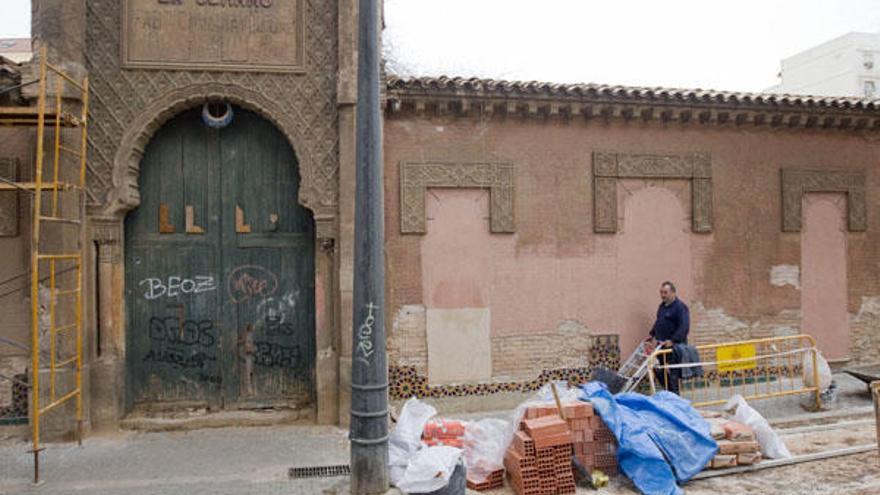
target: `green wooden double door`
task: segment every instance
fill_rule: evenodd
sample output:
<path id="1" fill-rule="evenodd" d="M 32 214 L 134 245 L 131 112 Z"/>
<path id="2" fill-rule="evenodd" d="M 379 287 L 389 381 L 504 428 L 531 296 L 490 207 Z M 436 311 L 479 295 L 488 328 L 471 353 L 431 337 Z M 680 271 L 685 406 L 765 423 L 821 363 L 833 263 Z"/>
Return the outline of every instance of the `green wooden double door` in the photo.
<path id="1" fill-rule="evenodd" d="M 315 320 L 314 299 L 314 222 L 310 212 L 297 203 L 299 180 L 296 158 L 285 137 L 271 124 L 254 113 L 236 107 L 233 122 L 220 130 L 205 126 L 198 110 L 181 114 L 158 131 L 145 151 L 140 168 L 141 205 L 126 218 L 127 376 L 129 408 L 148 409 L 186 405 L 216 408 L 301 407 L 312 402 L 314 393 Z"/>

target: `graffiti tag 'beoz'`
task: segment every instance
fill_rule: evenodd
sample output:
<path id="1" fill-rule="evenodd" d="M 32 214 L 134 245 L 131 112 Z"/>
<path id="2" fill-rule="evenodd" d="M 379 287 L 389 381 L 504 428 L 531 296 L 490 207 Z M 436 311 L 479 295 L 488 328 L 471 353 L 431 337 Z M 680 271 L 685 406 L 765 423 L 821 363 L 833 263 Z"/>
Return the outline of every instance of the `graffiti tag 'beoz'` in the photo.
<path id="1" fill-rule="evenodd" d="M 213 331 L 213 322 L 209 320 L 182 320 L 172 316 L 170 317 L 151 317 L 149 321 L 149 339 L 180 345 L 210 347 L 217 341 Z"/>
<path id="2" fill-rule="evenodd" d="M 192 278 L 185 278 L 177 276 L 170 276 L 166 279 L 156 278 L 148 278 L 139 282 L 139 286 L 146 287 L 145 291 L 143 295 L 146 300 L 153 300 L 162 297 L 175 297 L 182 294 L 197 294 L 211 291 L 215 291 L 217 287 L 213 276 L 195 276 Z"/>
<path id="3" fill-rule="evenodd" d="M 284 368 L 295 367 L 301 359 L 299 346 L 285 346 L 270 342 L 258 341 L 253 343 L 255 348 L 254 359 L 254 364 L 259 366 Z"/>

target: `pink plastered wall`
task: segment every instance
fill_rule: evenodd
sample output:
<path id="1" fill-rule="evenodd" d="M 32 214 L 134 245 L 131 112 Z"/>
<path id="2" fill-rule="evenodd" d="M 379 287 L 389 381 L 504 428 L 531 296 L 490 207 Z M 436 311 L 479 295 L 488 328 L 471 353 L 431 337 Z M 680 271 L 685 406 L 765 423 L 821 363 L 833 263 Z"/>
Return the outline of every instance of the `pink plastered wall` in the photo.
<path id="1" fill-rule="evenodd" d="M 518 250 L 516 234 L 492 234 L 489 229 L 489 191 L 480 189 L 430 189 L 426 195 L 427 232 L 421 242 L 423 300 L 429 309 L 489 308 L 491 312 L 491 334 L 495 336 L 553 332 L 563 320 L 581 321 L 594 333 L 620 333 L 622 351 L 628 354 L 649 331 L 659 300 L 659 284 L 665 280 L 675 280 L 683 296 L 693 292 L 690 219 L 676 193 L 664 187 L 643 187 L 621 194 L 623 217 L 619 234 L 603 236 L 601 249 L 579 256 L 559 256 L 551 242 L 538 249 Z"/>
<path id="2" fill-rule="evenodd" d="M 659 286 L 664 281 L 672 281 L 676 286 L 679 295 L 686 302 L 693 293 L 691 238 L 688 225 L 689 219 L 676 195 L 666 187 L 647 187 L 630 194 L 625 202 L 624 219 L 621 230 L 618 234 L 616 291 L 617 295 L 616 327 L 621 336 L 621 351 L 628 354 L 646 336 L 653 324 L 660 301 Z"/>
<path id="3" fill-rule="evenodd" d="M 847 267 L 846 226 L 845 222 L 846 200 L 843 194 L 824 194 L 805 194 L 803 202 L 803 227 L 801 236 L 802 258 L 802 300 L 803 322 L 802 332 L 815 337 L 819 348 L 828 359 L 847 358 L 849 346 L 849 316 L 847 310 Z"/>

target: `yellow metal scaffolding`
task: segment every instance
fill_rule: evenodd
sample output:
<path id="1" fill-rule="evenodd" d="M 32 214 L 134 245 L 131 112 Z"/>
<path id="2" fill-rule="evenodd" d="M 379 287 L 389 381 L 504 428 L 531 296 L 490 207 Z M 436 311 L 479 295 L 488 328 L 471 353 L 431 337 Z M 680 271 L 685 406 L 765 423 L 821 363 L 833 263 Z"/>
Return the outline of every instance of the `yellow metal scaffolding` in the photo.
<path id="1" fill-rule="evenodd" d="M 77 439 L 81 444 L 83 419 L 82 374 L 83 348 L 83 269 L 85 229 L 86 167 L 88 108 L 88 79 L 77 80 L 47 61 L 47 53 L 44 47 L 40 52 L 37 107 L 0 107 L 0 126 L 36 127 L 36 155 L 32 181 L 23 182 L 4 180 L 0 185 L 0 190 L 23 190 L 32 194 L 31 287 L 31 325 L 30 415 L 34 460 L 34 482 L 39 483 L 39 453 L 41 449 L 41 416 L 74 399 Z M 56 382 L 58 371 L 74 371 L 74 385 L 62 390 Z M 41 315 L 41 289 L 48 279 L 48 309 Z M 48 365 L 48 393 L 41 389 L 40 372 Z M 72 332 L 75 338 L 74 347 L 59 345 L 59 339 L 68 339 Z M 51 152 L 47 153 L 47 125 L 52 130 Z M 53 96 L 47 96 L 49 83 L 54 83 Z M 65 143 L 73 133 L 75 144 Z M 72 320 L 59 324 L 58 316 Z M 41 324 L 42 316 L 46 316 L 49 324 Z M 48 346 L 48 360 L 42 356 Z M 63 159 L 62 153 L 69 156 L 72 160 Z M 45 242 L 48 236 L 52 242 Z"/>

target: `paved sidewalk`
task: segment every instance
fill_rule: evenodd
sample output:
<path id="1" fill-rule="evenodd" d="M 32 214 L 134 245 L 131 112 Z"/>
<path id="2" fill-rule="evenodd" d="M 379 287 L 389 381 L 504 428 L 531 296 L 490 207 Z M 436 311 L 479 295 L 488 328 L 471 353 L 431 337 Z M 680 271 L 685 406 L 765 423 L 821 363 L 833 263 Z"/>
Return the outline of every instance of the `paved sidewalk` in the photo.
<path id="1" fill-rule="evenodd" d="M 0 494 L 83 495 L 233 495 L 321 494 L 323 490 L 343 482 L 346 478 L 288 479 L 288 468 L 296 467 L 349 464 L 348 430 L 331 427 L 295 425 L 291 426 L 227 428 L 147 433 L 125 431 L 111 437 L 99 436 L 87 438 L 81 448 L 73 444 L 49 444 L 41 456 L 43 485 L 32 486 L 32 455 L 28 453 L 29 444 L 20 441 L 0 443 Z M 775 424 L 813 422 L 823 417 L 832 422 L 845 420 L 848 415 L 858 414 L 864 424 L 871 402 L 863 384 L 847 375 L 834 375 L 840 388 L 839 402 L 833 411 L 807 414 L 800 406 L 804 396 L 757 401 L 751 404 Z M 739 481 L 760 480 L 766 484 L 782 473 L 791 472 L 793 478 L 814 476 L 817 464 L 798 468 L 790 468 L 745 476 Z M 820 464 L 824 466 L 875 468 L 876 455 L 863 455 Z M 735 478 L 690 484 L 688 493 L 711 493 L 719 487 L 737 486 Z M 510 410 L 454 415 L 468 421 L 485 417 L 511 418 Z M 622 479 L 601 493 L 634 493 Z M 865 477 L 872 490 L 878 479 L 858 470 L 854 478 Z M 811 480 L 821 487 L 823 475 Z M 839 435 L 833 434 L 829 440 L 839 440 Z M 867 437 L 872 435 L 863 431 L 858 436 Z"/>
<path id="2" fill-rule="evenodd" d="M 29 445 L 21 442 L 0 446 L 0 493 L 7 494 L 21 493 L 110 495 L 219 494 L 266 495 L 270 494 L 321 493 L 323 489 L 339 482 L 339 478 L 288 480 L 287 474 L 290 467 L 341 464 L 348 464 L 347 431 L 338 428 L 303 426 L 265 427 L 210 429 L 182 432 L 146 433 L 125 432 L 114 438 L 86 438 L 81 449 L 74 444 L 49 444 L 41 456 L 43 483 L 38 487 L 32 486 L 32 456 L 28 453 Z"/>

